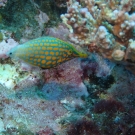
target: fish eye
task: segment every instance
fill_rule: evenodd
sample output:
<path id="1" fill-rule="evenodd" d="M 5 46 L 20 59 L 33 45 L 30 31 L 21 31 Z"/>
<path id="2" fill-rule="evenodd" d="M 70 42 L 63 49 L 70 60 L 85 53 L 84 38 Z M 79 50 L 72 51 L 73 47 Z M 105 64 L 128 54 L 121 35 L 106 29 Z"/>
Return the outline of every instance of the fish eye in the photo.
<path id="1" fill-rule="evenodd" d="M 69 55 L 72 54 L 72 51 L 69 51 Z"/>
<path id="2" fill-rule="evenodd" d="M 8 53 L 11 55 L 12 55 L 12 52 Z"/>

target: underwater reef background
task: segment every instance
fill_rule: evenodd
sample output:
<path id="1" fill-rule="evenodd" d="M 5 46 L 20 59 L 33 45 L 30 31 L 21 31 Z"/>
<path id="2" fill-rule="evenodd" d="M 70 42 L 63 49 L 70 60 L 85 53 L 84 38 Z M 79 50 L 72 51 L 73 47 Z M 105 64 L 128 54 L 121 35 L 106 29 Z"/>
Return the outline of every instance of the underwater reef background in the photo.
<path id="1" fill-rule="evenodd" d="M 0 0 L 0 135 L 135 135 L 135 0 L 62 0 Z M 30 40 L 46 36 L 51 36 L 72 44 L 78 51 L 85 52 L 89 55 L 88 58 L 75 58 L 59 65 L 57 67 L 44 70 L 30 65 L 19 59 L 12 59 L 6 54 L 13 48 Z"/>

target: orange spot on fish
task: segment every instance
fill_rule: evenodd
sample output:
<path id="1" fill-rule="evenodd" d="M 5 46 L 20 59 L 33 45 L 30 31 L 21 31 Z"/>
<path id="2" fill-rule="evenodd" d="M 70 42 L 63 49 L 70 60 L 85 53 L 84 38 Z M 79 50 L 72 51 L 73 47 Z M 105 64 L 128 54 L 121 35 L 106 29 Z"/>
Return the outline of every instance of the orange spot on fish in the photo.
<path id="1" fill-rule="evenodd" d="M 38 54 L 37 56 L 36 54 L 35 58 L 39 58 Z"/>
<path id="2" fill-rule="evenodd" d="M 58 49 L 61 51 L 64 51 L 64 49 L 62 48 Z"/>
<path id="3" fill-rule="evenodd" d="M 52 60 L 56 60 L 56 57 L 52 57 Z"/>
<path id="4" fill-rule="evenodd" d="M 56 52 L 56 55 L 60 54 L 58 53 L 60 52 Z"/>
<path id="5" fill-rule="evenodd" d="M 58 46 L 58 44 L 52 44 L 52 46 Z"/>
<path id="6" fill-rule="evenodd" d="M 62 60 L 61 58 L 57 61 L 58 63 L 62 62 Z"/>
<path id="7" fill-rule="evenodd" d="M 51 50 L 52 50 L 52 47 L 49 47 L 46 49 Z"/>
<path id="8" fill-rule="evenodd" d="M 51 55 L 54 55 L 54 52 L 50 52 Z"/>
<path id="9" fill-rule="evenodd" d="M 58 48 L 54 48 L 53 50 L 58 50 Z"/>
<path id="10" fill-rule="evenodd" d="M 45 56 L 40 56 L 40 58 L 45 58 Z"/>
<path id="11" fill-rule="evenodd" d="M 50 65 L 51 63 L 51 61 L 49 61 L 45 64 Z"/>
<path id="12" fill-rule="evenodd" d="M 47 55 L 50 53 L 46 52 L 44 53 Z"/>
<path id="13" fill-rule="evenodd" d="M 51 59 L 51 56 L 46 56 L 46 59 L 49 60 Z"/>
<path id="14" fill-rule="evenodd" d="M 65 57 L 68 55 L 64 54 L 63 53 L 64 57 Z"/>
<path id="15" fill-rule="evenodd" d="M 46 50 L 46 47 L 42 47 L 43 50 Z"/>
<path id="16" fill-rule="evenodd" d="M 40 51 L 40 54 L 44 54 L 44 51 Z"/>
<path id="17" fill-rule="evenodd" d="M 56 61 L 53 61 L 52 64 L 56 64 Z"/>
<path id="18" fill-rule="evenodd" d="M 41 62 L 42 64 L 46 64 L 44 63 L 47 61 L 43 60 Z"/>

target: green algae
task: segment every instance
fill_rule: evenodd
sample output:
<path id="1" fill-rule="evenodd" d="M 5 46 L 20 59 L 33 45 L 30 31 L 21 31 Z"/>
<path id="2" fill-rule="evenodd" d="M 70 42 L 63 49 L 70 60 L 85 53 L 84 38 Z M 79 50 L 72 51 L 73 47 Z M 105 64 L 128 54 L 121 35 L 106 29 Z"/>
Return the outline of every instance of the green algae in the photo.
<path id="1" fill-rule="evenodd" d="M 2 21 L 2 15 L 0 13 L 0 24 Z"/>
<path id="2" fill-rule="evenodd" d="M 11 0 L 9 1 L 8 1 L 5 7 L 1 8 L 0 9 L 0 29 L 5 29 L 3 30 L 11 31 L 15 40 L 18 41 L 23 37 L 23 32 L 26 28 L 26 27 L 30 28 L 34 28 L 35 32 L 33 30 L 32 34 L 35 35 L 36 35 L 38 28 L 39 30 L 39 25 L 35 18 L 36 15 L 38 15 L 40 10 L 48 15 L 50 19 L 44 26 L 45 28 L 48 27 L 52 27 L 57 26 L 59 22 L 61 22 L 60 18 L 60 14 L 66 12 L 66 8 L 57 8 L 53 0 L 44 0 L 46 1 L 38 0 L 21 0 L 23 1 L 17 0 Z M 43 35 L 45 32 L 46 31 L 43 31 Z M 32 38 L 34 38 L 33 36 Z"/>
<path id="3" fill-rule="evenodd" d="M 4 41 L 3 40 L 3 35 L 0 31 L 0 42 Z"/>
<path id="4" fill-rule="evenodd" d="M 34 21 L 34 20 L 33 16 L 34 17 L 36 13 L 36 9 L 31 4 L 29 1 L 30 0 L 22 0 L 24 1 L 16 0 L 10 0 L 12 1 L 8 1 L 7 5 L 4 8 L 0 9 L 0 12 L 3 17 L 3 21 L 5 24 L 5 26 L 7 26 L 11 28 L 12 30 L 12 27 L 17 29 L 18 27 L 22 27 L 26 25 L 26 24 L 29 25 L 29 23 L 33 25 L 36 25 Z"/>
<path id="5" fill-rule="evenodd" d="M 33 133 L 28 129 L 27 128 L 25 124 L 21 122 L 17 124 L 19 125 L 18 128 L 14 127 L 7 128 L 7 130 L 3 132 L 2 131 L 2 135 L 34 135 L 34 133 Z"/>
<path id="6" fill-rule="evenodd" d="M 29 26 L 36 27 L 38 23 L 37 22 L 34 17 L 37 13 L 37 8 L 36 10 L 34 6 L 33 6 L 29 0 L 22 0 L 24 1 L 16 0 L 12 0 L 8 1 L 8 2 L 4 8 L 0 8 L 0 11 L 2 18 L 0 25 L 0 29 L 2 29 L 10 31 L 15 33 L 15 38 L 17 38 L 17 39 L 21 37 L 20 32 L 21 31 L 27 26 Z"/>
<path id="7" fill-rule="evenodd" d="M 66 7 L 64 8 L 57 7 L 54 1 L 55 0 L 44 0 L 46 1 L 40 0 L 35 0 L 35 2 L 39 7 L 41 10 L 42 11 L 46 13 L 49 17 L 50 18 L 49 22 L 45 24 L 45 28 L 48 27 L 53 27 L 58 25 L 61 21 L 60 16 L 61 14 L 66 13 L 67 9 Z"/>

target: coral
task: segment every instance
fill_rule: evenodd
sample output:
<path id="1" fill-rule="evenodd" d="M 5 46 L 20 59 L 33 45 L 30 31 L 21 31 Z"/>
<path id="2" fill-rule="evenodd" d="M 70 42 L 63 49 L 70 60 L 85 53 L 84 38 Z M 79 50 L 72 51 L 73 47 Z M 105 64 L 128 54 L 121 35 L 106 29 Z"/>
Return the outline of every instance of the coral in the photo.
<path id="1" fill-rule="evenodd" d="M 0 43 L 1 47 L 0 52 L 0 134 L 5 135 L 12 135 L 16 134 L 21 135 L 51 135 L 55 134 L 64 135 L 98 135 L 102 134 L 107 135 L 134 134 L 135 120 L 135 76 L 125 69 L 120 63 L 134 70 L 135 52 L 135 0 L 109 0 L 68 0 L 66 7 L 63 7 L 63 2 L 65 5 L 65 0 L 26 0 L 22 1 L 16 0 L 9 0 L 4 7 L 0 7 Z M 6 56 L 8 50 L 17 45 L 38 37 L 48 35 L 61 39 L 74 45 L 76 49 L 83 52 L 81 48 L 88 51 L 89 57 L 85 59 L 74 59 L 56 67 L 56 68 L 44 70 L 27 65 L 22 61 L 11 61 L 11 59 Z M 65 24 L 60 22 L 59 14 L 64 13 L 60 16 Z M 67 6 L 67 12 L 65 15 L 65 10 Z M 56 25 L 59 21 L 60 23 L 57 27 Z"/>
<path id="2" fill-rule="evenodd" d="M 49 20 L 49 18 L 46 13 L 43 12 L 39 10 L 39 15 L 36 15 L 35 18 L 39 24 L 39 25 L 41 28 L 42 30 L 44 28 L 44 24 L 48 22 Z"/>
<path id="3" fill-rule="evenodd" d="M 24 135 L 28 134 L 29 135 L 34 135 L 34 133 L 33 133 L 29 130 L 27 130 L 27 127 L 22 124 L 21 126 L 21 123 L 19 127 L 9 127 L 3 132 L 1 133 L 5 135 L 6 134 L 13 134 Z"/>
<path id="4" fill-rule="evenodd" d="M 43 34 L 44 30 L 44 24 L 48 22 L 49 19 L 47 15 L 37 7 L 35 7 L 35 3 L 30 0 L 18 1 L 20 0 L 12 0 L 8 1 L 4 8 L 0 8 L 0 15 L 2 18 L 1 25 L 0 23 L 0 28 L 11 32 L 12 34 L 12 39 L 13 37 L 16 41 L 20 41 L 20 39 L 25 40 L 33 39 L 34 38 L 39 37 Z"/>
<path id="5" fill-rule="evenodd" d="M 45 75 L 45 82 L 48 83 L 46 82 L 51 82 L 55 81 L 56 82 L 60 82 L 64 84 L 69 84 L 71 81 L 73 85 L 74 84 L 79 85 L 82 81 L 81 77 L 83 72 L 80 66 L 80 60 L 78 59 L 74 59 L 69 61 L 65 63 L 62 63 L 64 64 L 58 66 L 58 67 L 53 69 L 47 70 L 44 71 Z"/>
<path id="6" fill-rule="evenodd" d="M 9 89 L 21 89 L 36 85 L 40 84 L 42 82 L 38 79 L 41 79 L 41 77 L 39 73 L 39 69 L 37 69 L 31 66 L 24 64 L 24 62 L 20 61 L 15 61 L 13 58 L 12 60 L 8 59 L 8 54 L 9 50 L 10 50 L 18 45 L 19 43 L 17 42 L 12 38 L 11 37 L 12 34 L 6 31 L 2 31 L 2 33 L 3 39 L 1 43 L 0 41 L 0 63 L 0 84 L 1 84 L 5 87 Z M 21 75 L 23 71 L 32 71 L 30 70 L 35 70 L 37 71 L 36 75 L 35 73 L 25 73 L 22 75 Z M 13 61 L 15 64 L 12 63 L 12 62 Z"/>
<path id="7" fill-rule="evenodd" d="M 104 57 L 116 62 L 120 62 L 127 66 L 131 64 L 131 61 L 133 66 L 135 66 L 134 61 L 133 45 L 134 41 L 135 21 L 134 4 L 134 0 L 125 1 L 127 0 L 118 1 L 114 2 L 115 1 L 110 1 L 106 2 L 105 0 L 100 1 L 88 0 L 80 1 L 80 2 L 69 0 L 67 3 L 67 7 L 68 9 L 66 14 L 61 14 L 61 20 L 62 18 L 64 24 L 66 24 L 69 29 L 70 32 L 68 36 L 69 36 L 69 40 L 74 43 L 85 47 L 87 46 L 89 52 L 96 52 Z"/>
<path id="8" fill-rule="evenodd" d="M 6 64 L 0 64 L 0 84 L 1 84 L 5 87 L 9 89 L 21 89 L 31 87 L 33 86 L 42 84 L 41 76 L 40 76 L 39 72 L 34 73 L 36 74 L 33 73 L 32 74 L 30 73 L 25 73 L 22 75 L 21 76 L 22 72 L 20 71 L 18 71 L 17 67 L 12 65 Z"/>
<path id="9" fill-rule="evenodd" d="M 38 10 L 38 14 L 37 14 L 34 16 L 35 20 L 34 20 L 36 24 L 37 21 L 38 24 L 33 28 L 34 27 L 30 25 L 26 25 L 21 37 L 20 42 L 21 44 L 24 43 L 30 39 L 37 38 L 35 37 L 40 37 L 42 34 L 44 30 L 44 26 L 47 22 L 48 24 L 49 18 L 46 13 L 45 13 L 40 10 Z"/>
<path id="10" fill-rule="evenodd" d="M 6 40 L 4 40 L 1 42 L 0 43 L 0 58 L 4 59 L 8 57 L 7 54 L 7 52 L 10 52 L 8 51 L 18 45 L 18 41 L 17 43 L 14 39 L 10 38 Z"/>
<path id="11" fill-rule="evenodd" d="M 100 132 L 96 124 L 92 121 L 88 120 L 84 118 L 85 119 L 79 120 L 70 125 L 68 129 L 66 134 L 69 135 L 84 135 L 82 134 L 91 135 L 100 135 Z"/>
<path id="12" fill-rule="evenodd" d="M 0 109 L 2 109 L 1 116 L 4 125 L 4 129 L 6 130 L 9 129 L 9 130 L 14 128 L 15 129 L 21 133 L 22 132 L 24 133 L 30 131 L 31 133 L 35 133 L 39 131 L 44 130 L 47 125 L 48 127 L 50 130 L 59 131 L 60 127 L 60 124 L 58 123 L 59 119 L 68 113 L 67 111 L 62 105 L 59 101 L 48 101 L 43 98 L 42 97 L 40 92 L 38 96 L 38 90 L 37 90 L 34 88 L 27 89 L 14 93 L 13 90 L 8 90 L 1 87 L 0 90 L 0 101 L 4 107 Z"/>
<path id="13" fill-rule="evenodd" d="M 112 73 L 113 77 L 114 75 L 115 83 L 112 84 L 111 87 L 108 91 L 109 94 L 116 98 L 122 99 L 128 95 L 132 94 L 130 93 L 134 94 L 135 93 L 134 89 L 135 87 L 135 83 L 134 85 L 135 80 L 134 75 L 127 71 L 125 71 L 125 69 L 121 66 L 116 66 L 113 71 Z M 124 77 L 123 75 L 124 73 Z"/>
<path id="14" fill-rule="evenodd" d="M 58 38 L 65 41 L 68 41 L 68 37 L 69 31 L 67 27 L 63 24 L 59 24 L 58 27 L 48 28 L 46 30 L 46 34 L 50 36 Z"/>
<path id="15" fill-rule="evenodd" d="M 124 111 L 124 107 L 122 103 L 118 101 L 112 100 L 114 99 L 110 99 L 108 100 L 101 100 L 97 103 L 95 104 L 94 108 L 94 112 L 97 113 L 101 113 L 106 112 L 111 113 L 119 111 Z"/>
<path id="16" fill-rule="evenodd" d="M 135 96 L 134 95 L 135 91 L 134 90 L 134 86 L 135 76 L 128 71 L 123 68 L 125 67 L 118 65 L 116 65 L 111 72 L 111 75 L 110 75 L 106 77 L 97 77 L 91 73 L 92 69 L 92 73 L 94 70 L 94 64 L 91 63 L 91 67 L 88 68 L 87 65 L 84 74 L 85 79 L 84 80 L 86 86 L 89 94 L 89 96 L 85 102 L 85 112 L 87 107 L 87 115 L 98 125 L 101 132 L 101 134 L 125 134 L 134 132 L 133 128 L 131 128 L 134 124 L 135 119 L 134 118 L 135 114 L 135 110 L 133 105 Z M 86 69 L 91 69 L 90 72 Z M 87 64 L 90 66 L 90 63 Z"/>
<path id="17" fill-rule="evenodd" d="M 134 57 L 135 51 L 135 41 L 133 40 L 129 40 L 129 46 L 127 50 L 125 59 L 128 60 L 130 60 L 134 62 L 135 60 L 135 55 Z"/>
<path id="18" fill-rule="evenodd" d="M 80 99 L 78 95 L 76 99 L 74 96 L 76 94 L 73 93 L 72 94 L 60 101 L 66 109 L 70 111 L 70 112 L 77 111 L 85 109 L 85 103 L 81 98 Z M 73 92 L 75 91 L 71 91 Z"/>
<path id="19" fill-rule="evenodd" d="M 12 65 L 6 64 L 2 64 L 4 65 L 0 64 L 0 84 L 1 84 L 5 87 L 9 89 L 15 88 L 14 87 L 16 84 L 16 80 L 19 76 L 20 75 L 16 72 L 16 68 L 11 66 Z"/>
<path id="20" fill-rule="evenodd" d="M 81 78 L 83 71 L 81 68 L 80 64 L 80 60 L 76 59 L 72 59 L 74 60 L 71 60 L 58 66 L 56 69 L 45 70 L 44 73 L 45 82 L 48 83 L 54 82 L 57 83 L 64 85 L 62 87 L 65 85 L 65 88 L 70 90 L 71 89 L 73 88 L 79 95 L 83 95 L 88 96 L 87 90 L 84 84 L 83 83 Z"/>
<path id="21" fill-rule="evenodd" d="M 81 65 L 81 66 L 84 71 L 84 75 L 85 73 L 84 77 L 89 76 L 93 74 L 97 77 L 106 77 L 110 75 L 115 65 L 115 64 L 111 62 L 106 59 L 104 59 L 100 56 L 96 54 L 90 56 L 92 57 L 84 60 L 82 60 Z"/>
<path id="22" fill-rule="evenodd" d="M 50 127 L 44 127 L 46 128 L 42 130 L 35 134 L 40 135 L 53 135 L 53 133 L 52 129 L 48 128 Z"/>
<path id="23" fill-rule="evenodd" d="M 24 77 L 24 78 L 21 79 L 21 77 L 19 80 L 13 88 L 13 89 L 17 90 L 17 89 L 21 90 L 27 88 L 33 87 L 37 85 L 39 85 L 39 86 L 43 84 L 41 83 L 43 83 L 39 74 L 34 74 L 36 75 L 32 74 L 28 74 L 30 75 Z"/>
<path id="24" fill-rule="evenodd" d="M 64 0 L 30 0 L 32 4 L 35 7 L 48 15 L 50 20 L 49 21 L 46 25 L 45 23 L 45 28 L 55 27 L 56 26 L 61 22 L 60 18 L 60 14 L 63 13 L 67 12 L 66 11 L 66 7 L 63 7 L 64 4 L 65 6 L 66 1 Z"/>
<path id="25" fill-rule="evenodd" d="M 4 128 L 4 124 L 1 118 L 0 119 L 0 133 L 5 130 Z"/>

